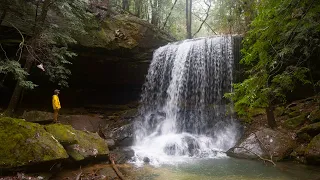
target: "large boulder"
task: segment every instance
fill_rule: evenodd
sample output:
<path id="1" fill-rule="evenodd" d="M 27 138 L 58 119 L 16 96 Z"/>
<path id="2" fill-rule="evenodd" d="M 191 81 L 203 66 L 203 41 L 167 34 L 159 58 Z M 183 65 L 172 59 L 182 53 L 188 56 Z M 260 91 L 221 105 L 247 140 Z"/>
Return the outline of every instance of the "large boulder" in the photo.
<path id="1" fill-rule="evenodd" d="M 114 140 L 116 146 L 131 146 L 133 143 L 133 123 L 132 123 L 121 126 L 120 128 L 115 128 L 111 130 L 109 128 L 105 129 L 104 134 L 107 138 L 110 138 Z"/>
<path id="2" fill-rule="evenodd" d="M 318 135 L 314 137 L 308 145 L 305 151 L 305 155 L 307 163 L 310 164 L 320 165 L 320 134 L 318 134 Z"/>
<path id="3" fill-rule="evenodd" d="M 57 160 L 62 160 L 68 158 L 68 154 L 60 143 L 49 133 L 40 125 L 38 124 L 27 122 L 25 120 L 9 118 L 0 118 L 0 168 L 7 168 L 16 167 Z"/>
<path id="4" fill-rule="evenodd" d="M 232 157 L 239 158 L 250 159 L 254 159 L 258 158 L 257 154 L 258 155 L 262 157 L 268 156 L 267 155 L 263 150 L 260 145 L 257 139 L 256 140 L 256 135 L 253 133 L 252 133 L 236 146 L 227 151 L 227 155 Z"/>
<path id="5" fill-rule="evenodd" d="M 22 116 L 22 118 L 26 120 L 26 121 L 33 122 L 41 123 L 45 122 L 49 123 L 53 121 L 53 113 L 49 112 L 41 111 L 25 111 Z"/>
<path id="6" fill-rule="evenodd" d="M 270 158 L 271 155 L 274 161 L 281 160 L 288 156 L 292 151 L 296 145 L 295 144 L 290 134 L 277 131 L 268 128 L 264 128 L 250 134 L 248 137 L 243 138 L 243 140 L 238 143 L 235 147 L 230 149 L 227 153 L 230 156 L 240 158 L 259 158 L 258 155 L 262 157 Z"/>
<path id="7" fill-rule="evenodd" d="M 94 132 L 98 132 L 100 127 L 103 126 L 101 127 L 105 126 L 106 122 L 106 121 L 97 115 L 62 115 L 58 118 L 61 123 L 71 125 L 74 129 L 78 130 Z"/>
<path id="8" fill-rule="evenodd" d="M 97 133 L 93 133 L 85 131 L 81 131 L 75 130 L 74 132 L 78 143 L 76 144 L 66 146 L 67 153 L 71 156 L 74 160 L 79 161 L 86 159 L 95 158 L 99 157 L 97 158 L 107 159 L 109 154 L 109 151 L 108 146 L 106 141 L 100 137 Z"/>

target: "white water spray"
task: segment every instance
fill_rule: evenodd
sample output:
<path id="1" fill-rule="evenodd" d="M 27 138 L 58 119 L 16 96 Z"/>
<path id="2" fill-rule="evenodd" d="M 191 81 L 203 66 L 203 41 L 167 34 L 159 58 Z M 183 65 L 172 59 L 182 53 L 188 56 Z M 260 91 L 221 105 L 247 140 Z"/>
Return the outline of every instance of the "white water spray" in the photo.
<path id="1" fill-rule="evenodd" d="M 231 91 L 233 63 L 232 37 L 214 37 L 212 38 L 189 40 L 172 44 L 159 48 L 155 53 L 149 68 L 146 82 L 143 91 L 139 118 L 136 122 L 135 127 L 135 145 L 132 147 L 135 152 L 135 160 L 138 164 L 143 162 L 147 158 L 150 164 L 157 165 L 165 163 L 175 163 L 180 161 L 184 162 L 189 159 L 196 158 L 217 158 L 226 156 L 222 153 L 233 146 L 237 140 L 238 136 L 238 127 L 231 115 L 231 109 L 228 105 L 227 100 L 223 97 L 224 93 Z"/>

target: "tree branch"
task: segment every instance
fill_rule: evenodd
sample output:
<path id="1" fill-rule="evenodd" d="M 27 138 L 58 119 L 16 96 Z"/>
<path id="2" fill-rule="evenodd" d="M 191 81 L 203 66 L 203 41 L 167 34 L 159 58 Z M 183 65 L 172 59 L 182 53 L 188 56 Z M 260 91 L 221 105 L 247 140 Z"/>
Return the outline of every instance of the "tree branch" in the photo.
<path id="1" fill-rule="evenodd" d="M 173 4 L 167 17 L 166 18 L 163 26 L 162 29 L 164 29 L 166 25 L 168 20 L 172 13 L 172 11 L 174 8 L 177 2 L 177 0 L 175 0 L 174 4 Z"/>
<path id="2" fill-rule="evenodd" d="M 217 34 L 213 28 L 206 22 L 201 19 L 202 18 L 197 15 L 197 14 L 191 13 L 201 21 L 205 23 L 204 24 L 208 25 L 206 26 L 209 27 L 212 32 L 216 35 L 217 35 Z"/>
<path id="3" fill-rule="evenodd" d="M 192 37 L 193 37 L 201 30 L 203 25 L 206 21 L 209 16 L 209 12 L 211 8 L 211 4 L 212 5 L 210 1 L 209 4 L 206 2 L 205 3 L 208 7 L 206 14 L 206 16 L 204 20 L 202 22 L 200 26 L 196 32 L 194 33 Z"/>
<path id="4" fill-rule="evenodd" d="M 246 150 L 248 152 L 253 154 L 259 158 L 260 159 L 264 161 L 265 163 L 266 161 L 272 163 L 275 167 L 276 165 L 273 161 L 272 159 L 268 159 L 264 158 L 261 156 L 255 153 L 249 149 L 248 149 L 244 147 L 239 147 L 237 146 L 230 149 L 233 150 L 237 148 Z"/>

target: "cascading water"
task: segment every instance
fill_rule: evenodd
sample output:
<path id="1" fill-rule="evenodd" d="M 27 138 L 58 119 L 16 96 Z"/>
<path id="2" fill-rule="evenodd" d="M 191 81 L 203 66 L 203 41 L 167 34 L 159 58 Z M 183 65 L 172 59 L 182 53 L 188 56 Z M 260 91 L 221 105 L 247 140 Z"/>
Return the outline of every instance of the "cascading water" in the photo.
<path id="1" fill-rule="evenodd" d="M 191 158 L 200 157 L 217 157 L 224 156 L 224 152 L 233 146 L 237 140 L 238 134 L 238 124 L 232 119 L 231 112 L 232 108 L 228 106 L 228 101 L 223 97 L 225 92 L 229 92 L 232 90 L 233 70 L 233 37 L 217 37 L 188 40 L 167 45 L 156 50 L 153 57 L 148 73 L 144 87 L 141 102 L 140 115 L 135 125 L 135 145 L 132 147 L 135 152 L 135 162 L 141 162 L 147 158 L 150 163 L 154 165 L 165 163 L 170 163 Z"/>

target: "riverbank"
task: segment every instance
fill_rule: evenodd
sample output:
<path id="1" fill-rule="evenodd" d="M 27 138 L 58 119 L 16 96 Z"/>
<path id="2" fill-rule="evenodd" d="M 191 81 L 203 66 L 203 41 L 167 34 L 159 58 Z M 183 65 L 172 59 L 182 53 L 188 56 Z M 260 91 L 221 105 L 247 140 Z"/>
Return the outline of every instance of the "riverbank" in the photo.
<path id="1" fill-rule="evenodd" d="M 275 117 L 277 124 L 277 128 L 270 129 L 267 124 L 267 118 L 264 109 L 256 109 L 253 111 L 248 113 L 251 117 L 243 118 L 242 120 L 244 128 L 244 134 L 239 142 L 235 146 L 235 147 L 228 151 L 228 155 L 239 158 L 262 159 L 273 161 L 273 162 L 287 160 L 295 161 L 299 163 L 314 165 L 320 165 L 320 114 L 319 97 L 317 96 L 295 101 L 287 104 L 278 105 L 275 109 Z"/>

